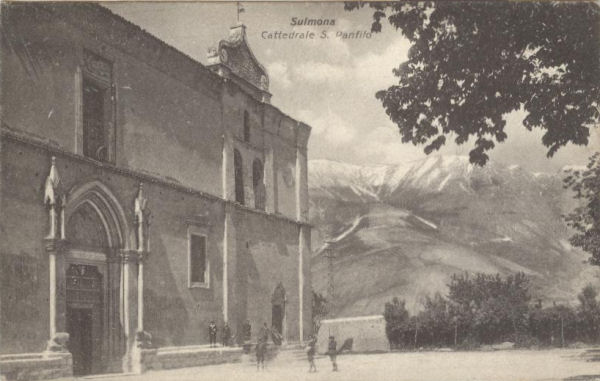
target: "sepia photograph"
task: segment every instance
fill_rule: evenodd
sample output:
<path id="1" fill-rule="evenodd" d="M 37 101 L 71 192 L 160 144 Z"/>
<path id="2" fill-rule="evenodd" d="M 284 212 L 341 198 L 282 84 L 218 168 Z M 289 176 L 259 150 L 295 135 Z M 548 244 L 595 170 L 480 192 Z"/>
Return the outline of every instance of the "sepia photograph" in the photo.
<path id="1" fill-rule="evenodd" d="M 351 381 L 600 381 L 600 1 L 439 1 L 355 2 L 319 1 L 0 1 L 0 381 L 58 380 L 155 381 L 244 380 Z"/>

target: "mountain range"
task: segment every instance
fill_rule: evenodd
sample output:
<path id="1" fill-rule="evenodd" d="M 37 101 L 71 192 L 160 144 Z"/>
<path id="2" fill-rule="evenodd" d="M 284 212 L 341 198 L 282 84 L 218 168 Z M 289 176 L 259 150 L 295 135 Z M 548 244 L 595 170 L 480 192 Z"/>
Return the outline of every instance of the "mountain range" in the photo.
<path id="1" fill-rule="evenodd" d="M 574 198 L 562 185 L 563 171 L 552 174 L 530 172 L 516 165 L 508 166 L 490 161 L 485 167 L 474 166 L 465 156 L 431 156 L 422 160 L 395 165 L 362 166 L 326 160 L 310 160 L 309 165 L 310 219 L 314 226 L 312 267 L 313 289 L 334 301 L 330 305 L 332 316 L 347 317 L 382 313 L 385 302 L 396 296 L 406 301 L 407 308 L 414 313 L 421 308 L 424 297 L 439 292 L 445 295 L 450 277 L 453 273 L 478 272 L 507 274 L 524 271 L 530 277 L 532 298 L 545 304 L 557 302 L 575 304 L 577 294 L 584 285 L 595 280 L 597 270 L 584 262 L 588 256 L 568 243 L 570 232 L 561 217 L 575 206 Z"/>

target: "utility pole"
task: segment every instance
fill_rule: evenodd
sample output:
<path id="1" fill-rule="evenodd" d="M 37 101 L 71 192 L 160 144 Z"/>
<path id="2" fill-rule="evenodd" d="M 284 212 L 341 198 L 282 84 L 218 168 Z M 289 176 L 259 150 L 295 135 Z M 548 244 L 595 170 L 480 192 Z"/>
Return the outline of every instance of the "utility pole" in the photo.
<path id="1" fill-rule="evenodd" d="M 325 246 L 324 250 L 325 252 L 325 256 L 328 260 L 328 301 L 329 307 L 328 309 L 330 314 L 333 313 L 334 307 L 335 294 L 334 275 L 334 261 L 336 257 L 334 251 L 331 247 L 331 241 L 325 241 Z"/>
<path id="2" fill-rule="evenodd" d="M 561 312 L 560 316 L 561 322 L 561 347 L 564 348 L 564 319 L 562 311 Z"/>
<path id="3" fill-rule="evenodd" d="M 414 348 L 417 349 L 418 334 L 419 326 L 418 316 L 415 321 L 415 327 L 414 344 Z"/>
<path id="4" fill-rule="evenodd" d="M 458 320 L 455 316 L 454 321 L 454 346 L 456 349 L 457 344 L 458 332 Z"/>

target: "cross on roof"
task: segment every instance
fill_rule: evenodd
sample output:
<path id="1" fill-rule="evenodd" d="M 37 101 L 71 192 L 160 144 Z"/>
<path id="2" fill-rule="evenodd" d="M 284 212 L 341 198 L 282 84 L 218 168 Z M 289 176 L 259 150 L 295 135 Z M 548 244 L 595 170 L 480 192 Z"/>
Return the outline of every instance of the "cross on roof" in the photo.
<path id="1" fill-rule="evenodd" d="M 237 21 L 239 24 L 240 18 L 240 13 L 246 12 L 243 6 L 240 2 L 237 2 L 236 11 L 237 9 Z"/>

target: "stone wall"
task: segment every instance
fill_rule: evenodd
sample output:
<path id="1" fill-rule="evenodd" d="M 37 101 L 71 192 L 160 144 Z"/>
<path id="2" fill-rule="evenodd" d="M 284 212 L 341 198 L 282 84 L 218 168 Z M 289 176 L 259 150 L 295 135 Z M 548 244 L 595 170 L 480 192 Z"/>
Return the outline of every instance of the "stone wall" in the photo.
<path id="1" fill-rule="evenodd" d="M 286 330 L 283 334 L 288 341 L 299 341 L 299 274 L 298 270 L 299 260 L 298 244 L 299 228 L 295 223 L 283 223 L 277 218 L 264 216 L 239 209 L 235 215 L 234 222 L 236 226 L 236 245 L 238 252 L 238 261 L 235 279 L 234 300 L 238 301 L 236 316 L 243 318 L 236 323 L 241 324 L 246 318 L 251 321 L 253 328 L 253 335 L 257 335 L 259 328 L 266 322 L 270 328 L 272 324 L 272 298 L 274 291 L 279 284 L 283 286 L 286 295 L 285 316 L 285 322 Z M 304 329 L 310 329 L 310 273 L 309 268 L 305 267 L 302 274 L 304 278 L 304 306 L 309 308 L 303 311 Z"/>
<path id="2" fill-rule="evenodd" d="M 0 283 L 0 318 L 1 354 L 42 353 L 50 334 L 50 311 L 49 256 L 43 241 L 49 231 L 48 209 L 44 204 L 44 184 L 54 156 L 61 186 L 67 197 L 88 184 L 100 184 L 122 211 L 118 217 L 119 243 L 99 249 L 116 276 L 121 276 L 122 252 L 136 247 L 134 201 L 141 182 L 151 211 L 148 255 L 144 261 L 144 330 L 152 334 L 154 347 L 193 346 L 208 342 L 207 325 L 213 319 L 221 329 L 224 318 L 224 267 L 225 215 L 231 216 L 233 237 L 227 260 L 229 265 L 228 295 L 231 327 L 235 335 L 244 319 L 251 319 L 254 337 L 263 321 L 271 322 L 271 295 L 279 282 L 285 287 L 287 339 L 293 341 L 300 340 L 299 291 L 303 291 L 303 335 L 310 331 L 310 255 L 306 252 L 302 269 L 298 271 L 300 230 L 310 240 L 309 226 L 296 222 L 296 144 L 306 147 L 306 141 L 298 138 L 298 129 L 309 130 L 272 106 L 255 101 L 239 87 L 208 71 L 204 66 L 98 5 L 8 5 L 2 4 L 2 23 L 6 37 L 1 42 L 2 131 L 0 213 Z M 102 163 L 82 156 L 81 140 L 81 65 L 87 51 L 111 61 L 113 78 L 115 161 Z M 259 158 L 265 166 L 268 214 L 254 209 L 252 190 L 245 194 L 252 198 L 242 207 L 223 195 L 223 186 L 233 179 L 223 171 L 224 132 L 232 130 L 239 142 L 244 110 L 250 114 L 251 138 L 245 150 L 245 185 L 252 186 L 252 159 Z M 130 345 L 137 326 L 137 264 L 132 261 L 127 274 L 131 281 L 126 300 L 131 302 L 126 326 L 121 327 L 119 318 L 126 308 L 116 303 L 105 309 L 114 325 L 103 329 L 120 338 L 104 345 L 124 350 L 123 336 L 128 328 Z M 188 234 L 192 228 L 206 233 L 209 282 L 201 287 L 191 287 L 188 281 Z M 111 274 L 110 300 L 118 300 L 119 278 Z M 53 316 L 63 314 L 56 332 L 64 331 L 64 302 Z M 169 358 L 169 352 L 158 350 L 155 355 Z M 71 233 L 66 231 L 67 252 Z"/>
<path id="3" fill-rule="evenodd" d="M 224 203 L 175 184 L 139 174 L 125 173 L 115 168 L 99 166 L 92 161 L 4 136 L 2 155 L 3 190 L 0 201 L 3 212 L 0 222 L 6 238 L 0 244 L 3 262 L 2 317 L 3 353 L 13 353 L 42 351 L 48 336 L 48 261 L 42 241 L 47 232 L 47 211 L 43 204 L 43 183 L 49 169 L 50 157 L 56 155 L 56 164 L 64 189 L 73 189 L 90 180 L 99 181 L 111 189 L 122 206 L 129 221 L 133 221 L 133 203 L 139 182 L 143 182 L 149 208 L 152 212 L 152 224 L 150 228 L 150 254 L 145 265 L 145 329 L 150 332 L 156 345 L 165 346 L 207 343 L 207 324 L 214 319 L 221 328 L 223 303 L 222 266 Z M 294 222 L 238 206 L 234 215 L 236 244 L 231 254 L 239 263 L 234 277 L 230 279 L 233 290 L 231 304 L 235 312 L 233 330 L 247 318 L 251 319 L 254 335 L 263 321 L 271 323 L 271 296 L 278 283 L 282 282 L 287 294 L 286 314 L 289 340 L 298 340 L 298 225 Z M 207 250 L 210 269 L 210 286 L 206 288 L 190 288 L 188 284 L 187 233 L 189 226 L 197 226 L 209 233 Z M 304 328 L 310 328 L 310 268 L 304 266 Z M 12 160 L 19 157 L 28 159 Z"/>
<path id="4" fill-rule="evenodd" d="M 74 18 L 76 13 L 93 14 L 95 8 L 78 5 L 30 6 L 11 6 L 3 6 L 3 24 L 16 39 L 2 39 L 2 56 L 3 122 L 14 128 L 23 130 L 50 140 L 65 150 L 74 153 L 82 153 L 81 143 L 77 140 L 81 133 L 81 121 L 76 109 L 81 108 L 80 91 L 84 52 L 92 52 L 112 63 L 115 123 L 116 164 L 122 166 L 171 177 L 185 185 L 219 196 L 222 192 L 221 183 L 222 138 L 220 94 L 218 88 L 213 88 L 201 80 L 201 74 L 207 70 L 198 63 L 194 84 L 182 82 L 174 72 L 191 68 L 178 67 L 181 54 L 163 45 L 164 57 L 174 70 L 166 72 L 149 62 L 127 53 L 119 47 L 119 33 L 127 33 L 127 40 L 133 36 L 118 17 L 112 20 L 111 25 L 99 22 L 111 12 L 104 10 L 91 23 L 95 31 Z M 138 43 L 161 45 L 159 41 L 135 30 Z M 57 22 L 61 18 L 68 22 Z"/>
<path id="5" fill-rule="evenodd" d="M 377 352 L 389 350 L 389 345 L 385 331 L 385 321 L 382 315 L 322 320 L 318 335 L 318 353 L 326 353 L 328 349 L 328 336 L 333 335 L 337 341 L 338 349 L 342 346 L 345 340 L 352 338 L 353 342 L 352 352 Z"/>
<path id="6" fill-rule="evenodd" d="M 3 120 L 8 126 L 36 135 L 69 152 L 82 154 L 81 97 L 83 56 L 89 51 L 111 63 L 114 98 L 115 161 L 117 165 L 167 177 L 184 185 L 219 197 L 223 196 L 222 166 L 224 133 L 229 130 L 243 152 L 245 168 L 246 205 L 254 207 L 252 183 L 252 161 L 258 157 L 265 166 L 265 174 L 271 175 L 266 188 L 268 201 L 277 205 L 273 211 L 291 218 L 296 218 L 295 177 L 296 145 L 306 146 L 306 141 L 298 138 L 300 130 L 310 130 L 271 105 L 258 102 L 236 85 L 224 82 L 205 67 L 101 7 L 63 4 L 50 5 L 4 6 L 2 14 L 4 24 L 14 38 L 2 39 L 3 68 L 1 79 L 2 94 L 11 94 L 2 98 Z M 251 132 L 249 144 L 243 142 L 243 128 L 244 112 L 248 113 Z M 267 168 L 268 154 L 272 154 L 273 168 Z M 93 17 L 94 22 L 82 23 L 85 15 Z M 140 46 L 130 45 L 136 41 Z"/>
<path id="7" fill-rule="evenodd" d="M 36 353 L 13 355 L 0 355 L 0 373 L 8 381 L 28 381 L 68 377 L 72 376 L 72 358 L 70 353 Z"/>

